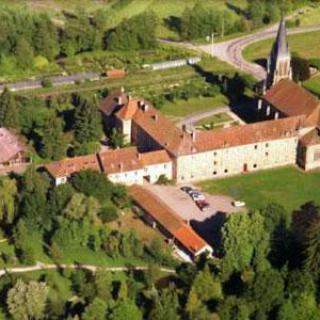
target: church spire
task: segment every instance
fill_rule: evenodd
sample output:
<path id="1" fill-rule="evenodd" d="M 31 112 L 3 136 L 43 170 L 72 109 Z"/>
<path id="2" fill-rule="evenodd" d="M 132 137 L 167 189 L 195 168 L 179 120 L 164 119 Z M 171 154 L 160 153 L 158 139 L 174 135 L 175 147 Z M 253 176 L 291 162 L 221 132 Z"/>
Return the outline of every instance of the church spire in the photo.
<path id="1" fill-rule="evenodd" d="M 292 79 L 291 58 L 288 46 L 286 28 L 284 20 L 281 20 L 278 31 L 275 43 L 273 45 L 271 53 L 268 59 L 267 70 L 267 74 L 266 85 L 267 89 L 269 88 L 278 82 L 283 79 Z"/>

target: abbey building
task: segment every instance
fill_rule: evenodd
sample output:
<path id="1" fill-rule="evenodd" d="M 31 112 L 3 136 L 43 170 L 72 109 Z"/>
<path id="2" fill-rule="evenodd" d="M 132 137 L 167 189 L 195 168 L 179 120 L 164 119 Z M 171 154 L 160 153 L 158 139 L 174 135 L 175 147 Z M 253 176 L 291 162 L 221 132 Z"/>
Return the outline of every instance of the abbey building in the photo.
<path id="1" fill-rule="evenodd" d="M 47 170 L 57 184 L 65 182 L 68 177 L 77 171 L 88 168 L 104 172 L 114 182 L 129 184 L 142 184 L 144 180 L 154 183 L 162 176 L 175 180 L 179 183 L 224 177 L 256 171 L 290 165 L 297 165 L 305 170 L 320 168 L 320 133 L 319 128 L 320 100 L 291 80 L 292 78 L 291 60 L 286 37 L 285 23 L 281 21 L 277 37 L 268 60 L 268 74 L 264 84 L 264 89 L 258 103 L 257 112 L 263 114 L 266 121 L 209 131 L 180 129 L 147 101 L 142 98 L 131 97 L 125 93 L 124 89 L 119 89 L 102 101 L 100 107 L 104 122 L 109 127 L 115 127 L 125 135 L 127 142 L 135 146 L 118 150 L 110 150 L 93 155 L 60 161 L 47 165 Z"/>

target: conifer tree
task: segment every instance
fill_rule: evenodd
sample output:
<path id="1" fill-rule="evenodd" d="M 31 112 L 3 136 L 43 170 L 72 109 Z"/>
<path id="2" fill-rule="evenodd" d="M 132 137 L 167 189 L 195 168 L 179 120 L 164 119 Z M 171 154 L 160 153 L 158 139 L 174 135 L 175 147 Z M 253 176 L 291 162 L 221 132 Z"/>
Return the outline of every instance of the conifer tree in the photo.
<path id="1" fill-rule="evenodd" d="M 102 134 L 102 128 L 101 117 L 99 113 L 98 108 L 95 102 L 81 97 L 79 97 L 75 112 L 74 120 L 74 124 L 75 136 L 77 142 L 82 143 L 86 143 L 96 141 L 100 139 Z"/>
<path id="2" fill-rule="evenodd" d="M 0 98 L 0 127 L 3 127 L 17 129 L 19 128 L 19 114 L 16 102 L 14 97 L 10 91 L 6 88 L 5 88 Z"/>

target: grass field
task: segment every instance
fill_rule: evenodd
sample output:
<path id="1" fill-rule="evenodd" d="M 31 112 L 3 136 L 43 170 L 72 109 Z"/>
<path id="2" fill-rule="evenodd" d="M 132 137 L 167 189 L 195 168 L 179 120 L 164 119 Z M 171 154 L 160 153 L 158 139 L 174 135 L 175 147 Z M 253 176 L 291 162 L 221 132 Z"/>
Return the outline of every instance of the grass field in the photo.
<path id="1" fill-rule="evenodd" d="M 174 118 L 181 118 L 187 115 L 194 113 L 203 111 L 207 111 L 211 109 L 223 106 L 228 103 L 227 98 L 220 94 L 215 97 L 211 98 L 202 97 L 198 98 L 192 98 L 186 101 L 184 100 L 180 100 L 174 103 L 167 103 L 161 108 L 161 112 L 165 114 Z"/>
<path id="2" fill-rule="evenodd" d="M 292 54 L 295 54 L 305 58 L 316 58 L 320 56 L 320 41 L 317 39 L 320 39 L 320 32 L 311 32 L 307 33 L 288 36 L 289 48 Z M 244 58 L 249 61 L 254 61 L 267 58 L 270 52 L 274 39 L 269 39 L 254 43 L 244 49 L 243 54 Z"/>
<path id="3" fill-rule="evenodd" d="M 232 121 L 232 118 L 227 114 L 229 113 L 220 113 L 209 117 L 205 118 L 201 120 L 196 123 L 197 126 L 202 126 L 211 125 L 216 126 L 223 123 Z"/>
<path id="4" fill-rule="evenodd" d="M 320 182 L 320 172 L 316 172 L 304 173 L 293 167 L 287 167 L 279 169 L 265 171 L 218 180 L 212 180 L 203 182 L 199 184 L 204 190 L 210 193 L 226 194 L 238 199 L 244 200 L 250 208 L 256 209 L 264 206 L 269 203 L 274 202 L 279 203 L 289 210 L 294 210 L 306 202 L 313 200 L 320 204 L 320 190 L 318 186 Z"/>
<path id="5" fill-rule="evenodd" d="M 320 75 L 318 75 L 314 77 L 303 83 L 303 86 L 312 92 L 320 97 Z"/>

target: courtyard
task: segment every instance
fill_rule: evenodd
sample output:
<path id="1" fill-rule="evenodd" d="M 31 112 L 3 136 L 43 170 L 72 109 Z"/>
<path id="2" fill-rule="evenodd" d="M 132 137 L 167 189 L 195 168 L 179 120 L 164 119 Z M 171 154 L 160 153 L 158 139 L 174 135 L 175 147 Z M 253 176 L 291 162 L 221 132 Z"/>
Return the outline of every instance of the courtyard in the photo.
<path id="1" fill-rule="evenodd" d="M 195 203 L 188 194 L 180 190 L 181 185 L 177 186 L 171 186 L 153 185 L 145 183 L 144 188 L 145 188 L 153 193 L 169 206 L 172 209 L 185 221 L 190 224 L 197 233 L 210 244 L 213 248 L 217 248 L 219 246 L 220 236 L 220 229 L 224 222 L 226 215 L 230 213 L 242 212 L 247 209 L 235 208 L 232 204 L 233 198 L 227 195 L 215 195 L 207 193 L 204 193 L 207 201 L 210 205 L 209 209 L 202 211 L 197 207 Z M 190 183 L 186 185 L 193 187 Z"/>

